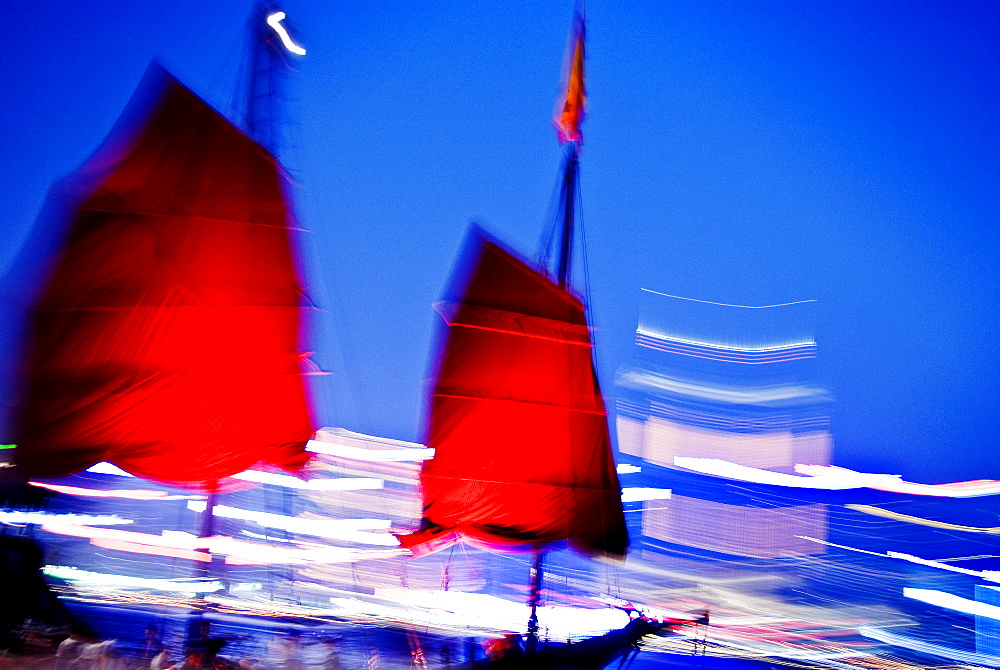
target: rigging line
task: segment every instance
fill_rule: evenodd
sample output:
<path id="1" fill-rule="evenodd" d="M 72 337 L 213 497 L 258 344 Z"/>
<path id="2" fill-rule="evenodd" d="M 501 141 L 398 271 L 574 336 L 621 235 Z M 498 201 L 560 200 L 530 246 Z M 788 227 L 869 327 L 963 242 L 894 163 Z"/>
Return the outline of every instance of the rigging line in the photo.
<path id="1" fill-rule="evenodd" d="M 701 670 L 704 670 L 706 661 L 708 642 L 708 622 L 702 628 L 703 630 L 699 631 L 702 636 L 700 639 L 701 647 L 702 665 Z"/>
<path id="2" fill-rule="evenodd" d="M 585 312 L 592 339 L 596 340 L 596 332 L 593 327 L 595 320 L 595 314 L 591 298 L 591 290 L 588 253 L 583 209 L 580 166 L 576 165 L 576 179 L 577 187 L 573 195 L 575 200 L 576 224 L 581 252 L 583 288 L 582 301 L 585 307 Z M 599 373 L 600 367 L 598 363 L 599 354 L 596 343 L 592 340 L 591 345 L 592 364 L 594 368 L 595 381 L 597 382 L 598 391 L 603 403 L 603 395 L 600 391 L 601 387 Z M 591 461 L 589 465 L 592 469 L 596 466 L 597 451 L 592 451 L 591 456 Z M 606 421 L 611 417 L 605 404 L 605 413 Z M 610 439 L 610 425 L 608 429 Z"/>
<path id="3" fill-rule="evenodd" d="M 668 294 L 644 288 L 639 290 L 658 295 L 687 301 L 720 306 L 743 308 L 744 309 L 763 309 L 808 303 L 819 302 L 815 299 L 809 299 L 770 305 L 753 306 L 732 304 L 703 300 Z"/>
<path id="4" fill-rule="evenodd" d="M 639 650 L 638 647 L 638 642 L 626 650 L 619 663 L 618 670 L 627 670 L 631 666 L 632 662 L 637 655 Z"/>
<path id="5" fill-rule="evenodd" d="M 536 263 L 546 276 L 551 277 L 549 266 L 551 259 L 551 253 L 554 243 L 555 233 L 558 228 L 560 209 L 559 204 L 562 200 L 562 187 L 564 183 L 565 157 L 562 162 L 562 167 L 558 170 L 555 187 L 552 189 L 542 232 L 539 242 L 539 246 L 536 258 Z"/>

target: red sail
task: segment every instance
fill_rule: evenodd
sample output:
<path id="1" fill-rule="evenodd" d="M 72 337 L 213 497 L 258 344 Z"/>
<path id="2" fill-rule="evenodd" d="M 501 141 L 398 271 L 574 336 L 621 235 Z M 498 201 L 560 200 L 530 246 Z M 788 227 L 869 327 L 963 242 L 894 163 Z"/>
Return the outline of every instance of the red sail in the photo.
<path id="1" fill-rule="evenodd" d="M 211 489 L 217 481 L 261 462 L 295 470 L 308 459 L 303 447 L 314 431 L 300 348 L 305 309 L 290 231 L 293 223 L 286 200 L 287 178 L 274 158 L 174 79 L 155 68 L 143 86 L 154 89 L 152 106 L 138 110 L 141 122 L 127 129 L 121 123 L 94 157 L 64 184 L 64 195 L 74 200 L 64 243 L 51 268 L 29 324 L 26 381 L 16 413 L 16 461 L 24 476 L 59 477 L 107 460 L 140 477 L 185 487 Z M 139 103 L 134 101 L 122 119 L 136 117 Z"/>
<path id="2" fill-rule="evenodd" d="M 537 546 L 563 540 L 579 552 L 624 556 L 627 540 L 618 481 L 610 445 L 605 406 L 594 371 L 591 340 L 582 303 L 497 244 L 480 236 L 468 261 L 472 269 L 459 301 L 439 304 L 448 327 L 431 399 L 428 445 L 436 450 L 434 458 L 426 462 L 421 475 L 424 503 L 422 530 L 400 537 L 401 543 L 416 553 L 436 550 L 457 539 L 496 549 Z"/>

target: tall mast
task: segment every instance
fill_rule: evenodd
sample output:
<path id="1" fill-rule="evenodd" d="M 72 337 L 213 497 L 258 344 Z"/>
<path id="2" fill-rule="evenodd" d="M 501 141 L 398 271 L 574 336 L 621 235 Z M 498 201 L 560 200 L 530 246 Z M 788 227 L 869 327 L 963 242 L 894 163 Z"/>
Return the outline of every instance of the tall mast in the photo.
<path id="1" fill-rule="evenodd" d="M 241 125 L 249 136 L 277 156 L 281 146 L 283 122 L 281 113 L 282 93 L 282 82 L 289 67 L 288 58 L 289 53 L 299 56 L 306 54 L 305 49 L 294 43 L 282 22 L 286 16 L 273 3 L 263 0 L 254 7 L 248 22 L 248 72 L 242 110 Z"/>
<path id="2" fill-rule="evenodd" d="M 579 166 L 579 156 L 582 139 L 581 125 L 585 114 L 584 62 L 585 56 L 585 18 L 581 0 L 575 7 L 570 37 L 569 67 L 566 77 L 564 99 L 553 120 L 556 127 L 560 143 L 567 145 L 561 192 L 562 216 L 562 231 L 557 262 L 556 280 L 560 288 L 567 289 L 571 282 L 571 267 Z"/>
<path id="3" fill-rule="evenodd" d="M 538 641 L 538 624 L 537 609 L 540 604 L 543 572 L 542 568 L 543 548 L 534 548 L 532 566 L 530 570 L 530 582 L 529 599 L 530 613 L 528 623 L 525 649 L 529 653 L 537 651 Z"/>
<path id="4" fill-rule="evenodd" d="M 284 122 L 282 111 L 284 80 L 290 67 L 289 54 L 300 57 L 305 55 L 306 50 L 294 42 L 283 22 L 287 15 L 269 0 L 258 0 L 247 23 L 247 40 L 249 59 L 242 124 L 247 135 L 269 151 L 274 158 L 280 162 Z M 283 513 L 288 514 L 292 506 L 291 491 L 286 488 L 281 492 Z M 211 513 L 217 497 L 213 493 L 209 498 L 209 507 L 206 513 Z"/>
<path id="5" fill-rule="evenodd" d="M 571 267 L 573 251 L 573 238 L 575 218 L 575 207 L 579 168 L 579 146 L 577 141 L 570 141 L 566 153 L 561 190 L 560 203 L 562 207 L 561 233 L 556 268 L 556 277 L 558 286 L 565 291 L 569 288 L 571 281 Z M 543 573 L 543 548 L 538 547 L 533 550 L 532 564 L 530 570 L 529 604 L 530 610 L 526 640 L 526 651 L 533 652 L 537 650 L 538 640 L 538 624 L 537 609 L 541 601 L 541 593 Z"/>
<path id="6" fill-rule="evenodd" d="M 281 21 L 285 18 L 284 12 L 280 12 L 273 3 L 262 0 L 254 6 L 247 24 L 247 45 L 249 56 L 249 69 L 246 79 L 241 124 L 247 135 L 277 157 L 281 141 L 281 81 L 287 68 L 287 51 L 300 56 L 305 54 L 305 50 L 293 43 Z M 218 556 L 212 553 L 210 542 L 215 533 L 215 508 L 219 499 L 218 481 L 212 481 L 209 488 L 199 536 L 208 542 L 207 549 L 211 557 L 209 561 L 198 564 L 198 576 L 207 579 L 218 574 L 223 565 Z M 204 619 L 204 594 L 200 594 L 198 605 L 189 624 L 188 645 L 195 640 Z"/>
<path id="7" fill-rule="evenodd" d="M 579 170 L 579 149 L 578 142 L 569 142 L 564 168 L 561 199 L 562 209 L 562 228 L 557 267 L 557 285 L 564 290 L 568 288 L 571 282 L 571 268 L 573 248 L 573 235 L 574 231 L 576 194 Z"/>
<path id="8" fill-rule="evenodd" d="M 585 23 L 582 0 L 577 0 L 570 35 L 570 58 L 563 102 L 554 119 L 560 143 L 567 145 L 561 188 L 562 222 L 557 264 L 556 279 L 560 289 L 566 290 L 570 287 L 575 217 L 579 170 L 579 155 L 582 138 L 580 127 L 584 117 L 585 99 L 584 68 Z M 534 550 L 530 574 L 529 617 L 526 644 L 526 649 L 529 653 L 537 650 L 538 640 L 538 623 L 537 610 L 540 603 L 543 574 L 543 548 L 537 546 Z"/>

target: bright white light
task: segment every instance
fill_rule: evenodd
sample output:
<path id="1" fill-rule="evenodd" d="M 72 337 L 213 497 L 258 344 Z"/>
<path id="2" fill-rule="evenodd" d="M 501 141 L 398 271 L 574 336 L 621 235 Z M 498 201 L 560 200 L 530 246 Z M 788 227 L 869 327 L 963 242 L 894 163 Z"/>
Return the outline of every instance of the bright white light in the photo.
<path id="1" fill-rule="evenodd" d="M 263 617 L 308 617 L 312 618 L 324 616 L 333 616 L 337 613 L 332 608 L 322 609 L 313 607 L 282 604 L 275 600 L 271 600 L 255 603 L 246 599 L 229 598 L 210 595 L 205 598 L 206 602 L 222 605 L 227 609 L 238 612 L 248 612 Z M 259 622 L 265 626 L 286 629 L 287 622 L 278 621 L 270 622 L 264 620 Z"/>
<path id="2" fill-rule="evenodd" d="M 391 461 L 408 462 L 430 460 L 434 455 L 434 449 L 428 448 L 378 449 L 366 449 L 358 447 L 354 447 L 338 443 L 314 440 L 310 440 L 305 447 L 307 451 L 328 455 L 338 456 L 355 460 L 368 461 Z"/>
<path id="3" fill-rule="evenodd" d="M 63 527 L 44 525 L 41 530 L 64 535 L 89 538 L 96 545 L 117 550 L 166 555 L 193 560 L 206 560 L 213 554 L 228 556 L 225 563 L 247 565 L 328 563 L 342 563 L 399 556 L 406 552 L 401 549 L 355 549 L 332 547 L 301 549 L 237 540 L 233 538 L 218 536 L 203 538 L 181 531 L 164 531 L 159 535 L 84 526 L 69 526 Z M 177 554 L 187 550 L 187 555 Z M 199 549 L 208 549 L 200 553 Z M 162 548 L 163 552 L 154 551 Z"/>
<path id="4" fill-rule="evenodd" d="M 623 488 L 621 498 L 623 503 L 652 500 L 665 500 L 671 498 L 671 489 L 666 489 L 642 487 L 634 487 L 630 488 Z"/>
<path id="5" fill-rule="evenodd" d="M 620 380 L 628 387 L 651 387 L 655 389 L 677 394 L 736 404 L 782 405 L 827 398 L 829 394 L 825 389 L 791 384 L 783 384 L 757 388 L 741 388 L 698 384 L 651 372 L 632 371 L 621 374 Z"/>
<path id="6" fill-rule="evenodd" d="M 41 524 L 60 527 L 71 526 L 102 525 L 121 525 L 135 523 L 130 519 L 126 519 L 115 516 L 101 516 L 70 514 L 55 514 L 43 512 L 29 512 L 1 510 L 0 515 L 0 523 L 17 524 Z"/>
<path id="7" fill-rule="evenodd" d="M 153 546 L 187 549 L 202 548 L 207 540 L 200 542 L 198 537 L 192 534 L 181 531 L 163 531 L 161 535 L 111 529 L 95 528 L 87 526 L 69 527 L 45 524 L 43 530 L 69 536 L 120 541 Z"/>
<path id="8" fill-rule="evenodd" d="M 323 491 L 380 489 L 384 487 L 384 481 L 380 479 L 368 478 L 319 478 L 304 480 L 293 476 L 255 470 L 248 470 L 231 476 L 233 479 L 280 486 L 288 488 Z M 90 467 L 87 472 L 98 474 L 104 474 L 127 477 L 135 476 L 110 463 L 102 462 Z"/>
<path id="9" fill-rule="evenodd" d="M 943 592 L 934 590 L 910 588 L 903 588 L 903 596 L 952 610 L 992 619 L 1000 620 L 1000 607 L 979 602 Z"/>
<path id="10" fill-rule="evenodd" d="M 939 484 L 922 484 L 903 481 L 899 475 L 862 473 L 841 467 L 831 466 L 796 464 L 795 469 L 797 473 L 818 477 L 830 476 L 853 481 L 859 486 L 898 493 L 944 497 L 966 498 L 1000 494 L 1000 481 L 992 480 L 979 480 Z"/>
<path id="11" fill-rule="evenodd" d="M 340 547 L 328 547 L 317 549 L 298 549 L 287 547 L 245 542 L 226 537 L 214 536 L 207 545 L 212 553 L 226 555 L 226 564 L 245 565 L 335 563 L 349 563 L 367 559 L 388 558 L 402 555 L 405 550 L 397 549 L 360 550 Z"/>
<path id="12" fill-rule="evenodd" d="M 335 491 L 380 489 L 384 487 L 384 480 L 371 478 L 353 478 L 349 477 L 335 478 L 317 478 L 305 480 L 293 476 L 254 470 L 248 470 L 232 476 L 235 479 L 298 489 L 325 491 Z"/>
<path id="13" fill-rule="evenodd" d="M 215 516 L 251 521 L 265 527 L 282 529 L 292 532 L 356 543 L 383 546 L 395 547 L 399 544 L 389 533 L 372 533 L 363 531 L 374 529 L 384 530 L 392 526 L 388 519 L 309 519 L 240 509 L 223 505 L 217 505 L 213 507 Z M 188 501 L 187 508 L 197 512 L 204 512 L 208 505 L 203 501 Z"/>
<path id="14" fill-rule="evenodd" d="M 293 43 L 285 28 L 280 23 L 286 16 L 284 12 L 275 12 L 267 17 L 267 23 L 279 36 L 283 44 L 288 51 L 294 54 L 301 56 L 307 54 L 305 49 Z"/>
<path id="15" fill-rule="evenodd" d="M 106 462 L 101 462 L 87 469 L 86 472 L 98 474 L 106 474 L 127 477 L 133 477 L 135 476 L 110 463 Z"/>
<path id="16" fill-rule="evenodd" d="M 402 619 L 437 626 L 487 629 L 497 631 L 511 631 L 524 632 L 529 612 L 528 605 L 486 594 L 431 590 L 410 589 L 375 589 L 375 596 L 386 603 L 365 602 L 357 599 L 332 597 L 329 602 L 351 614 L 398 620 Z M 563 606 L 547 606 L 538 609 L 539 624 L 552 639 L 573 639 L 602 634 L 626 625 L 630 619 L 623 610 L 615 608 L 593 609 Z"/>
<path id="17" fill-rule="evenodd" d="M 999 573 L 992 571 L 979 571 L 963 568 L 938 561 L 922 558 L 908 554 L 891 551 L 887 551 L 886 555 L 891 558 L 901 559 L 910 562 L 978 577 L 991 581 L 1000 581 L 998 577 Z"/>
<path id="18" fill-rule="evenodd" d="M 166 579 L 151 579 L 93 572 L 67 566 L 44 566 L 42 570 L 44 574 L 55 578 L 78 582 L 90 588 L 99 588 L 103 590 L 123 588 L 142 588 L 185 593 L 210 593 L 222 590 L 224 586 L 219 580 L 203 580 L 177 581 Z"/>
<path id="19" fill-rule="evenodd" d="M 617 474 L 628 474 L 641 472 L 641 467 L 634 466 L 629 464 L 618 464 L 616 470 Z"/>
<path id="20" fill-rule="evenodd" d="M 780 486 L 815 489 L 840 490 L 858 488 L 868 488 L 898 493 L 944 497 L 966 498 L 1000 494 L 1000 481 L 982 480 L 933 485 L 912 483 L 901 480 L 899 475 L 861 473 L 849 469 L 831 466 L 795 464 L 794 470 L 802 476 L 779 473 L 741 465 L 719 459 L 684 457 L 677 456 L 673 459 L 676 466 L 710 475 L 750 482 Z M 902 517 L 886 511 L 882 516 Z"/>
<path id="21" fill-rule="evenodd" d="M 829 476 L 819 477 L 800 476 L 774 472 L 742 465 L 719 459 L 684 457 L 677 456 L 673 458 L 675 465 L 682 468 L 711 475 L 750 482 L 791 487 L 834 490 L 858 488 L 862 485 L 848 477 Z"/>
<path id="22" fill-rule="evenodd" d="M 765 346 L 743 346 L 685 338 L 666 334 L 644 328 L 640 326 L 636 332 L 647 337 L 690 345 L 727 351 L 743 353 L 776 353 L 794 349 L 817 346 L 814 340 L 804 340 Z"/>
<path id="23" fill-rule="evenodd" d="M 165 501 L 183 499 L 200 499 L 204 497 L 200 495 L 171 495 L 159 490 L 137 489 L 104 490 L 62 485 L 50 484 L 41 482 L 29 481 L 30 485 L 69 495 L 74 495 L 90 497 L 117 498 L 136 500 L 160 500 Z"/>

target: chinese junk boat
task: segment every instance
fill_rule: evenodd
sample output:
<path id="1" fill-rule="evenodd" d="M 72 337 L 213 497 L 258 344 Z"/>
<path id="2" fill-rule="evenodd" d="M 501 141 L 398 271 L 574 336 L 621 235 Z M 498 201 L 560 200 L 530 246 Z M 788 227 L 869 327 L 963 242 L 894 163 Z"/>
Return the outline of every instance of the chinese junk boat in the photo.
<path id="1" fill-rule="evenodd" d="M 15 472 L 18 479 L 64 477 L 105 460 L 143 479 L 211 494 L 235 485 L 228 477 L 258 464 L 296 471 L 309 459 L 304 447 L 316 429 L 305 376 L 308 354 L 301 351 L 307 310 L 293 238 L 294 218 L 288 201 L 289 179 L 271 150 L 273 146 L 254 124 L 253 95 L 247 105 L 247 135 L 155 63 L 150 68 L 114 130 L 94 155 L 49 196 L 66 210 L 53 251 L 36 253 L 46 259 L 38 293 L 31 304 L 22 387 L 14 411 Z M 263 5 L 251 20 L 251 50 L 257 62 L 260 52 L 277 53 L 276 34 L 262 40 Z M 250 82 L 251 93 L 274 77 L 256 72 Z"/>
<path id="2" fill-rule="evenodd" d="M 305 304 L 292 244 L 286 175 L 271 155 L 163 70 L 153 65 L 123 119 L 142 117 L 137 124 L 121 123 L 94 157 L 62 186 L 60 194 L 74 202 L 64 240 L 32 311 L 27 340 L 30 344 L 24 387 L 15 410 L 16 470 L 21 477 L 61 477 L 107 460 L 139 478 L 214 493 L 228 477 L 261 463 L 295 471 L 308 459 L 303 447 L 315 431 L 303 368 L 305 355 L 300 350 Z"/>
<path id="3" fill-rule="evenodd" d="M 73 495 L 101 492 L 44 482 L 84 471 L 97 465 L 196 495 L 162 495 L 159 499 L 207 495 L 198 536 L 183 530 L 184 541 L 153 534 L 76 526 L 59 532 L 141 555 L 167 556 L 196 562 L 189 580 L 203 587 L 219 574 L 224 552 L 217 540 L 213 522 L 218 494 L 257 486 L 233 477 L 253 468 L 299 471 L 311 457 L 305 447 L 316 431 L 308 382 L 308 354 L 302 350 L 308 313 L 296 252 L 287 174 L 269 150 L 243 132 L 155 63 L 151 66 L 118 123 L 93 157 L 50 193 L 48 210 L 58 214 L 43 217 L 21 262 L 38 286 L 29 302 L 19 383 L 6 441 L 14 443 L 12 464 L 0 471 L 10 490 L 23 490 L 24 483 Z M 201 617 L 203 602 L 191 600 L 191 613 Z M 109 492 L 126 497 L 153 491 Z M 38 514 L 44 524 L 57 515 Z"/>
<path id="4" fill-rule="evenodd" d="M 628 539 L 605 407 L 594 366 L 591 335 L 583 303 L 570 286 L 576 190 L 583 109 L 583 19 L 576 14 L 566 102 L 556 120 L 560 141 L 567 146 L 561 190 L 561 224 L 555 273 L 525 261 L 479 229 L 474 229 L 443 301 L 435 305 L 446 325 L 429 403 L 427 446 L 436 450 L 421 471 L 423 514 L 419 529 L 398 539 L 416 557 L 462 542 L 493 551 L 529 551 L 534 554 L 529 601 L 531 611 L 523 653 L 516 642 L 506 645 L 504 657 L 493 660 L 500 667 L 565 667 L 598 668 L 628 653 L 642 636 L 661 627 L 638 618 L 623 629 L 566 647 L 539 648 L 537 608 L 540 600 L 543 552 L 557 542 L 585 555 L 624 559 Z"/>

